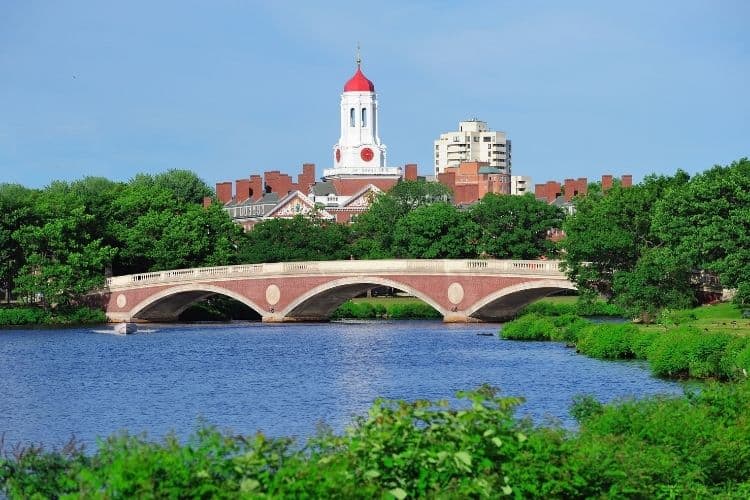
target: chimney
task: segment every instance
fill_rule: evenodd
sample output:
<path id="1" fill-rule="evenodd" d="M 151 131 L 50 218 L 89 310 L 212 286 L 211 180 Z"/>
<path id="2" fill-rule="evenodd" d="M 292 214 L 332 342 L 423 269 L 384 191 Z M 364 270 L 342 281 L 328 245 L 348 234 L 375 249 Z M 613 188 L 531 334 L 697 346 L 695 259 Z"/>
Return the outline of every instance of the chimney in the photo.
<path id="1" fill-rule="evenodd" d="M 250 176 L 249 185 L 249 195 L 252 201 L 255 202 L 259 200 L 263 197 L 263 181 L 261 176 L 256 174 Z"/>
<path id="2" fill-rule="evenodd" d="M 614 176 L 606 174 L 608 175 L 602 175 L 601 181 L 602 187 L 602 192 L 606 193 L 606 192 L 612 188 L 613 184 L 613 177 Z"/>
<path id="3" fill-rule="evenodd" d="M 587 196 L 588 184 L 587 178 L 583 177 L 585 178 L 578 178 L 577 183 L 578 185 L 577 189 L 580 196 Z"/>
<path id="4" fill-rule="evenodd" d="M 406 164 L 404 168 L 404 180 L 411 181 L 417 180 L 418 174 L 417 164 Z"/>
<path id="5" fill-rule="evenodd" d="M 232 198 L 232 182 L 222 182 L 216 184 L 216 194 L 219 201 L 223 204 L 228 203 Z"/>
<path id="6" fill-rule="evenodd" d="M 566 202 L 570 202 L 573 197 L 577 190 L 576 191 L 577 184 L 575 180 L 571 178 L 564 180 L 564 197 Z"/>
<path id="7" fill-rule="evenodd" d="M 622 175 L 621 180 L 621 186 L 624 188 L 632 187 L 632 175 Z"/>
<path id="8" fill-rule="evenodd" d="M 235 198 L 237 203 L 245 202 L 250 196 L 250 179 L 241 179 L 235 181 Z"/>

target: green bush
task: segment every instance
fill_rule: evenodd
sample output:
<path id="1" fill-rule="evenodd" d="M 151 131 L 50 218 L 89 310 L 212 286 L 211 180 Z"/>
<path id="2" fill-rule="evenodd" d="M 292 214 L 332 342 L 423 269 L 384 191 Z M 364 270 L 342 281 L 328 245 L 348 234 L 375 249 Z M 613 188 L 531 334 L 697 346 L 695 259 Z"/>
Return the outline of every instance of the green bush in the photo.
<path id="1" fill-rule="evenodd" d="M 585 328 L 579 333 L 576 347 L 580 352 L 589 356 L 601 359 L 632 359 L 636 357 L 633 348 L 633 341 L 639 332 L 637 326 L 630 324 L 613 324 L 595 324 Z"/>
<path id="2" fill-rule="evenodd" d="M 741 372 L 743 359 L 742 354 L 745 347 L 737 337 L 723 332 L 705 332 L 693 327 L 680 327 L 657 335 L 648 351 L 648 359 L 653 372 L 660 376 L 683 378 L 687 377 L 700 378 L 737 378 Z"/>
<path id="3" fill-rule="evenodd" d="M 22 307 L 4 307 L 0 308 L 0 327 L 18 326 L 27 325 L 63 325 L 96 324 L 106 323 L 106 315 L 102 310 L 83 307 L 65 310 L 60 310 L 51 312 L 38 307 L 28 306 Z"/>
<path id="4" fill-rule="evenodd" d="M 551 336 L 551 340 L 569 342 L 576 342 L 581 331 L 592 324 L 590 321 L 586 320 L 575 314 L 566 314 L 551 318 L 556 329 Z"/>
<path id="5" fill-rule="evenodd" d="M 47 312 L 40 308 L 32 307 L 4 307 L 0 309 L 0 326 L 26 325 L 33 324 L 43 324 L 49 316 Z"/>
<path id="6" fill-rule="evenodd" d="M 500 331 L 501 338 L 516 340 L 550 340 L 557 330 L 551 318 L 534 313 L 522 316 L 515 320 L 505 323 Z"/>
<path id="7" fill-rule="evenodd" d="M 397 304 L 390 304 L 386 307 L 387 317 L 391 319 L 436 319 L 441 317 L 441 314 L 429 305 L 424 303 L 411 303 Z"/>
<path id="8" fill-rule="evenodd" d="M 617 305 L 599 301 L 578 301 L 574 303 L 559 303 L 542 300 L 526 305 L 517 315 L 522 316 L 528 314 L 536 314 L 544 316 L 560 316 L 564 315 L 593 316 L 609 316 L 618 317 L 623 316 L 622 310 Z"/>
<path id="9" fill-rule="evenodd" d="M 347 301 L 334 311 L 332 315 L 332 319 L 375 319 L 380 318 L 399 319 L 436 319 L 441 317 L 440 313 L 427 304 L 418 302 L 392 303 L 385 305 L 377 303 Z"/>

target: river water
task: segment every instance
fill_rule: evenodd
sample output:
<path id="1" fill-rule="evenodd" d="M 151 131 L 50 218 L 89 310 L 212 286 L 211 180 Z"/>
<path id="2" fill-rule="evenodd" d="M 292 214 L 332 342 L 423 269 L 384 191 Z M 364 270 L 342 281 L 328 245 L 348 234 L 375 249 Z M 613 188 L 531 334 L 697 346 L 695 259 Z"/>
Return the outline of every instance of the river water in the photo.
<path id="1" fill-rule="evenodd" d="M 154 332 L 120 336 L 85 329 L 0 331 L 0 433 L 5 433 L 5 443 L 38 442 L 57 447 L 73 435 L 91 447 L 99 437 L 124 429 L 158 438 L 172 431 L 184 438 L 195 429 L 200 418 L 223 429 L 246 434 L 261 430 L 272 436 L 293 435 L 303 440 L 313 434 L 320 421 L 341 432 L 354 415 L 363 415 L 377 396 L 410 400 L 450 398 L 457 390 L 468 389 L 487 383 L 500 388 L 502 394 L 526 397 L 518 412 L 540 423 L 551 418 L 572 426 L 568 412 L 574 394 L 590 394 L 602 400 L 661 393 L 682 393 L 681 385 L 653 378 L 643 363 L 598 361 L 580 355 L 558 343 L 507 341 L 480 334 L 497 333 L 499 324 L 445 325 L 437 321 L 309 324 L 148 325 Z"/>

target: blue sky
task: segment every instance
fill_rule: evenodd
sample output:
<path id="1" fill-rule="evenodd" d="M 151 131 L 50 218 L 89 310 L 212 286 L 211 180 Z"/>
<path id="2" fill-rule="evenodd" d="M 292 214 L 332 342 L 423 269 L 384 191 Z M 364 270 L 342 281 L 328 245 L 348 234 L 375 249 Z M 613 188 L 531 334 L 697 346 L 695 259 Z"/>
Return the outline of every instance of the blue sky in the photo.
<path id="1" fill-rule="evenodd" d="M 602 173 L 632 173 L 637 181 L 650 172 L 669 174 L 680 168 L 692 173 L 750 155 L 750 50 L 746 30 L 750 1 L 605 1 L 375 2 L 256 2 L 233 0 L 193 1 L 66 1 L 1 0 L 0 5 L 0 180 L 39 188 L 56 179 L 73 180 L 90 174 L 125 181 L 140 172 L 156 173 L 173 167 L 195 170 L 209 185 L 275 169 L 296 175 L 303 162 L 316 162 L 318 175 L 331 164 L 331 146 L 338 140 L 339 99 L 343 84 L 353 74 L 356 43 L 362 43 L 363 71 L 375 84 L 379 99 L 381 140 L 388 146 L 390 165 L 418 162 L 421 175 L 431 173 L 432 141 L 464 119 L 478 116 L 494 130 L 505 130 L 513 142 L 513 174 L 531 175 L 535 182 L 581 176 L 597 179 Z"/>

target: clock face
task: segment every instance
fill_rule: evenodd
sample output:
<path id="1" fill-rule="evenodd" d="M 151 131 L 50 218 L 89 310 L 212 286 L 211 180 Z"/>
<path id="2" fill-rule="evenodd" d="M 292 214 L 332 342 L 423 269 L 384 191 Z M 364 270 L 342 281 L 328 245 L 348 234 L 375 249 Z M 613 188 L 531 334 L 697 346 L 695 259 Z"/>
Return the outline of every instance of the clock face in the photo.
<path id="1" fill-rule="evenodd" d="M 369 148 L 363 148 L 361 151 L 360 155 L 362 159 L 363 160 L 367 162 L 371 161 L 372 160 L 374 156 L 373 151 Z"/>
<path id="2" fill-rule="evenodd" d="M 335 154 L 336 161 L 337 163 L 340 162 L 341 157 L 341 153 L 340 149 L 336 149 Z"/>

